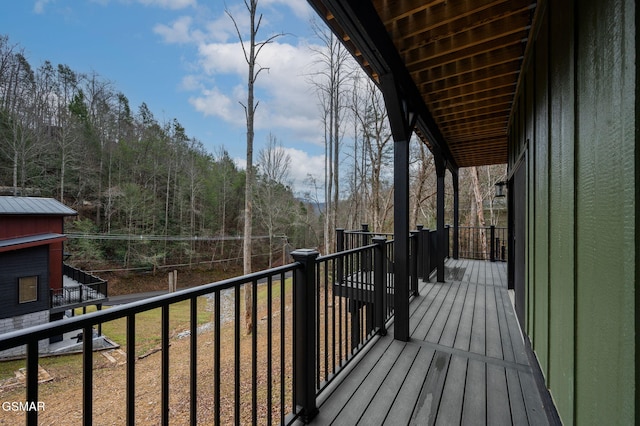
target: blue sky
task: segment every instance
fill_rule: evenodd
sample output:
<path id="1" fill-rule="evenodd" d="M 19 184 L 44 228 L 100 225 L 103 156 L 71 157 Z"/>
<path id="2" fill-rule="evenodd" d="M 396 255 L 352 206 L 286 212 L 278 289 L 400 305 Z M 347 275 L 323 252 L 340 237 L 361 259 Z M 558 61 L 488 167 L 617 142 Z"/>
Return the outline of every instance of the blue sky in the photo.
<path id="1" fill-rule="evenodd" d="M 248 28 L 248 17 L 243 0 L 0 0 L 0 34 L 8 35 L 10 43 L 21 46 L 33 68 L 45 61 L 69 65 L 75 72 L 96 73 L 113 84 L 114 90 L 122 92 L 127 96 L 134 111 L 145 101 L 159 122 L 167 122 L 175 118 L 185 127 L 189 136 L 198 138 L 212 154 L 222 145 L 243 168 L 246 148 L 245 112 L 239 102 L 246 102 L 246 83 L 247 67 L 232 21 L 225 13 L 225 6 L 239 22 L 241 30 Z M 264 16 L 258 39 L 281 33 L 285 34 L 263 49 L 258 58 L 260 65 L 269 69 L 258 76 L 256 96 L 259 103 L 257 112 L 254 162 L 260 149 L 265 144 L 271 132 L 287 150 L 292 160 L 291 176 L 298 191 L 307 173 L 313 173 L 320 182 L 323 171 L 323 136 L 316 94 L 308 81 L 314 65 L 312 47 L 316 42 L 309 22 L 316 15 L 305 0 L 260 0 L 259 9 Z"/>

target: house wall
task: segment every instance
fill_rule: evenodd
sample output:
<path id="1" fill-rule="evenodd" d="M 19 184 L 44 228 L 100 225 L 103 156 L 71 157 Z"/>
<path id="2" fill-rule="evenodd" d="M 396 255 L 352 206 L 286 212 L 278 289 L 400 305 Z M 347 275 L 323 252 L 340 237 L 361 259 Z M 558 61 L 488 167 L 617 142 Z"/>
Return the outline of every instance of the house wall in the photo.
<path id="1" fill-rule="evenodd" d="M 525 244 L 525 328 L 561 418 L 565 424 L 634 424 L 636 420 L 636 333 L 638 297 L 634 288 L 638 276 L 637 211 L 638 189 L 637 118 L 636 17 L 635 2 L 631 0 L 539 2 L 541 18 L 534 30 L 534 44 L 528 53 L 516 103 L 517 107 L 510 125 L 510 171 L 520 159 L 527 170 L 527 184 L 518 190 L 526 191 L 526 213 L 519 220 L 526 221 L 526 241 L 516 243 Z"/>
<path id="2" fill-rule="evenodd" d="M 17 216 L 3 215 L 0 221 L 0 240 L 5 239 L 42 234 L 51 233 L 64 234 L 64 216 L 47 216 L 25 215 Z M 50 257 L 49 262 L 51 268 L 50 273 L 50 286 L 54 289 L 59 289 L 63 287 L 62 276 L 62 270 L 64 246 L 62 242 L 57 242 L 49 245 L 50 247 L 49 253 Z"/>
<path id="3" fill-rule="evenodd" d="M 48 310 L 50 294 L 49 288 L 49 245 L 44 245 L 23 249 L 0 253 L 0 290 L 1 294 L 0 301 L 0 319 L 7 318 Z M 38 301 L 19 303 L 18 286 L 18 277 L 38 275 Z"/>
<path id="4" fill-rule="evenodd" d="M 49 322 L 50 315 L 48 310 L 46 310 L 15 316 L 17 317 L 0 319 L 0 334 L 29 327 L 47 323 Z M 26 345 L 22 345 L 4 351 L 0 351 L 0 358 L 9 358 L 22 356 L 26 354 Z M 49 347 L 49 339 L 43 339 L 38 342 L 39 353 L 42 353 L 47 351 Z"/>

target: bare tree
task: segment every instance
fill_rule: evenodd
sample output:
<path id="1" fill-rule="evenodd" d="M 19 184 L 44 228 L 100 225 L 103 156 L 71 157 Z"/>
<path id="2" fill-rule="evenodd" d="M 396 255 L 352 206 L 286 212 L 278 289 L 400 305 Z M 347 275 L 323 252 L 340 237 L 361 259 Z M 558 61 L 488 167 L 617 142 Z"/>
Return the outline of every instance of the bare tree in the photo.
<path id="1" fill-rule="evenodd" d="M 432 217 L 435 217 L 427 206 L 427 200 L 434 198 L 436 194 L 434 188 L 433 179 L 435 176 L 435 165 L 433 161 L 433 157 L 426 145 L 419 140 L 415 145 L 414 153 L 415 159 L 412 165 L 413 177 L 411 186 L 413 193 L 411 199 L 412 204 L 411 211 L 411 229 L 420 224 L 426 225 L 422 220 L 426 220 L 428 225 Z"/>
<path id="2" fill-rule="evenodd" d="M 325 253 L 330 252 L 333 246 L 340 194 L 340 188 L 339 159 L 342 139 L 344 130 L 342 126 L 346 108 L 346 90 L 351 71 L 347 64 L 350 56 L 338 38 L 325 27 L 321 27 L 313 23 L 315 33 L 322 42 L 322 48 L 315 51 L 316 60 L 320 70 L 311 76 L 312 83 L 316 88 L 320 104 L 324 127 L 325 147 L 325 202 L 324 231 Z"/>
<path id="3" fill-rule="evenodd" d="M 268 68 L 262 67 L 257 63 L 257 59 L 262 49 L 283 34 L 275 34 L 260 42 L 256 39 L 262 20 L 262 14 L 258 14 L 258 0 L 244 0 L 245 5 L 250 17 L 250 34 L 249 43 L 245 42 L 237 22 L 231 13 L 226 9 L 227 14 L 233 22 L 238 37 L 248 66 L 247 87 L 248 91 L 246 104 L 241 102 L 245 112 L 247 130 L 246 137 L 246 175 L 244 221 L 243 268 L 244 274 L 252 273 L 252 249 L 253 193 L 254 174 L 253 165 L 254 119 L 258 103 L 254 98 L 254 85 L 260 73 Z M 245 328 L 248 335 L 253 329 L 252 317 L 253 308 L 252 303 L 252 291 L 251 286 L 245 286 L 244 296 L 245 302 Z"/>
<path id="4" fill-rule="evenodd" d="M 256 193 L 255 204 L 256 209 L 259 213 L 260 220 L 267 231 L 269 239 L 269 268 L 273 263 L 273 251 L 274 239 L 277 232 L 282 232 L 293 212 L 292 198 L 288 196 L 290 187 L 289 174 L 291 159 L 274 135 L 270 134 L 267 146 L 259 152 L 258 161 L 258 184 Z"/>

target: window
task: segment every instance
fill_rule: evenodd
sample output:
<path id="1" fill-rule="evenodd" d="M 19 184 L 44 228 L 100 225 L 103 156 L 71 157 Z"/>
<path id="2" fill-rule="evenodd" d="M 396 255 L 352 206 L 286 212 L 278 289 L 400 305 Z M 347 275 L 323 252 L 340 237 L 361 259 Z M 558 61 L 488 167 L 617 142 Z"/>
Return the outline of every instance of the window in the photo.
<path id="1" fill-rule="evenodd" d="M 19 277 L 19 303 L 25 303 L 29 302 L 36 301 L 38 297 L 37 291 L 38 285 L 38 276 L 31 276 L 27 277 Z"/>

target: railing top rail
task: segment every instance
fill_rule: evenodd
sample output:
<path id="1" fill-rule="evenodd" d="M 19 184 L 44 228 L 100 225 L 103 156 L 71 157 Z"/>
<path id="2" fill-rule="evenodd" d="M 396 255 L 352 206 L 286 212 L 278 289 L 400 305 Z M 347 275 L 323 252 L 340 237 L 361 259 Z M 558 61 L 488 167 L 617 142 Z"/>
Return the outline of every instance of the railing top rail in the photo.
<path id="1" fill-rule="evenodd" d="M 332 260 L 339 257 L 357 253 L 375 248 L 376 244 L 368 244 L 370 245 L 363 246 L 342 251 L 321 256 L 318 257 L 317 261 L 327 261 Z"/>
<path id="2" fill-rule="evenodd" d="M 300 267 L 299 261 L 290 264 L 246 275 L 182 290 L 118 306 L 105 310 L 90 313 L 60 321 L 52 322 L 6 333 L 0 335 L 0 350 L 8 349 L 19 345 L 23 345 L 35 339 L 40 340 L 47 338 L 53 335 L 60 334 L 72 331 L 121 318 L 204 295 L 215 291 L 228 289 L 243 284 L 261 280 L 279 274 L 290 272 Z"/>
<path id="3" fill-rule="evenodd" d="M 375 235 L 386 236 L 391 236 L 395 235 L 393 233 L 375 232 L 371 231 L 353 230 L 344 230 L 345 235 L 346 234 L 353 234 L 366 235 L 370 235 L 377 236 Z"/>

